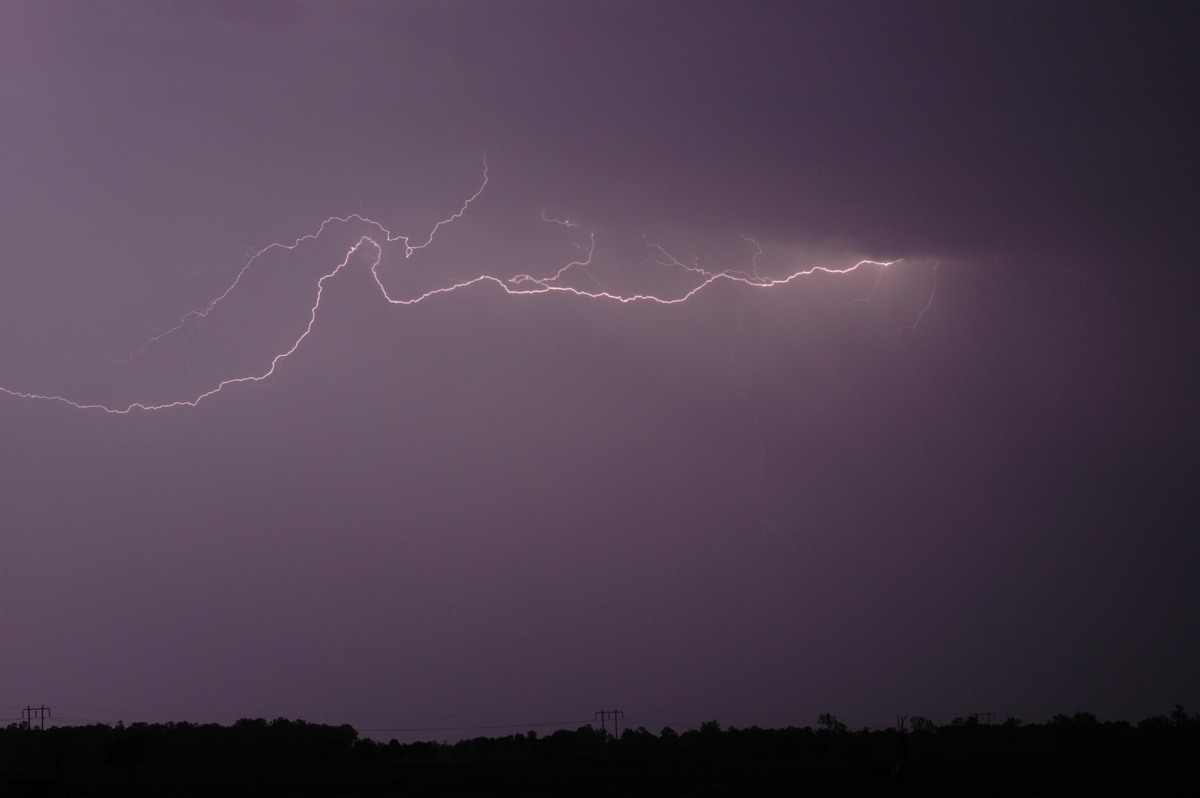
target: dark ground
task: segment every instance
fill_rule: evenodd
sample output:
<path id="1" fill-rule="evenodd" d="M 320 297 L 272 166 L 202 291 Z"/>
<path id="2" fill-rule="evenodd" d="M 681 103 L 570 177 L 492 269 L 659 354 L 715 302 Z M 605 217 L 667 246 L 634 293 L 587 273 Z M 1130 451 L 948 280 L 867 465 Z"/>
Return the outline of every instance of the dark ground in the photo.
<path id="1" fill-rule="evenodd" d="M 86 769 L 41 773 L 5 773 L 1 782 L 5 796 L 357 796 L 880 796 L 1022 795 L 1067 796 L 1122 795 L 1194 795 L 1200 792 L 1194 748 L 1143 756 L 1117 755 L 1101 750 L 1075 752 L 1062 758 L 1050 751 L 1026 759 L 984 752 L 948 759 L 916 757 L 899 768 L 888 762 L 849 760 L 818 763 L 704 762 L 511 762 L 489 763 L 433 762 L 353 762 L 303 766 L 257 766 L 136 770 Z"/>
<path id="2" fill-rule="evenodd" d="M 233 726 L 174 724 L 101 725 L 37 730 L 15 724 L 0 731 L 0 796 L 505 796 L 993 796 L 1200 795 L 1200 719 L 1177 707 L 1174 713 L 1138 723 L 1101 723 L 1088 713 L 1057 717 L 1047 724 L 1022 725 L 1016 720 L 988 726 L 970 718 L 939 727 L 915 718 L 911 730 L 849 731 L 831 715 L 826 728 L 723 729 L 714 720 L 684 734 L 626 729 L 618 739 L 590 726 L 540 737 L 533 733 L 446 743 L 385 743 L 359 738 L 355 729 L 289 721 L 242 720 Z"/>

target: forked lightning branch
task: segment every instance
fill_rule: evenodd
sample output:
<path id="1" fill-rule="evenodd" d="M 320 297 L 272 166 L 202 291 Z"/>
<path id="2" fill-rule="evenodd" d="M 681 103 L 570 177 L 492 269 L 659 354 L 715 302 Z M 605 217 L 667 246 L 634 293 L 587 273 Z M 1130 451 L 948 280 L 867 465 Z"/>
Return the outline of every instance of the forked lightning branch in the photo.
<path id="1" fill-rule="evenodd" d="M 213 396 L 241 385 L 268 380 L 314 331 L 328 283 L 348 266 L 366 263 L 383 300 L 394 306 L 414 305 L 487 283 L 499 287 L 506 295 L 566 294 L 582 300 L 622 305 L 640 303 L 671 305 L 686 302 L 716 283 L 729 282 L 763 290 L 775 289 L 816 275 L 847 275 L 867 271 L 875 274 L 871 290 L 858 301 L 870 301 L 885 270 L 900 261 L 861 260 L 845 266 L 813 266 L 775 277 L 762 276 L 757 262 L 763 250 L 755 239 L 743 237 L 752 250 L 743 267 L 715 270 L 701 267 L 695 258 L 680 258 L 658 243 L 644 240 L 648 260 L 654 267 L 675 273 L 677 289 L 670 293 L 649 291 L 618 292 L 609 290 L 590 272 L 597 246 L 594 232 L 581 237 L 572 250 L 574 255 L 542 277 L 524 272 L 504 275 L 484 273 L 465 279 L 445 279 L 445 284 L 411 296 L 395 296 L 379 273 L 386 252 L 398 247 L 407 259 L 433 245 L 444 229 L 464 217 L 489 185 L 487 162 L 477 189 L 451 214 L 435 223 L 423 237 L 391 233 L 382 223 L 358 214 L 326 218 L 314 231 L 288 243 L 273 243 L 253 253 L 226 289 L 204 307 L 186 314 L 167 330 L 150 338 L 119 362 L 130 361 L 192 324 L 205 320 L 215 308 L 239 289 L 243 279 L 269 252 L 293 251 L 328 234 L 333 225 L 358 224 L 365 231 L 347 248 L 342 258 L 315 281 L 315 292 L 305 326 L 289 345 L 274 354 L 258 372 L 231 376 L 194 395 L 162 403 L 131 402 L 123 406 L 90 402 L 61 395 L 36 393 L 0 385 L 0 392 L 16 399 L 61 403 L 79 410 L 124 414 L 194 407 Z M 540 221 L 552 225 L 579 230 L 578 222 L 550 217 L 543 210 Z M 929 297 L 907 328 L 915 327 L 933 302 L 934 280 L 931 274 Z"/>

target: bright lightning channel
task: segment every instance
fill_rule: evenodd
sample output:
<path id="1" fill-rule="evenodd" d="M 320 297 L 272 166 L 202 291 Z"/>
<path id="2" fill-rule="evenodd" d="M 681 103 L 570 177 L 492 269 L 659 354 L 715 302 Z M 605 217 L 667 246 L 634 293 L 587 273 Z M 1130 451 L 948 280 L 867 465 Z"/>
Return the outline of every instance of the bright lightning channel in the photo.
<path id="1" fill-rule="evenodd" d="M 581 254 L 545 278 L 520 273 L 507 277 L 484 274 L 465 280 L 448 280 L 448 284 L 408 298 L 392 296 L 378 273 L 386 245 L 400 243 L 407 258 L 432 245 L 441 229 L 463 217 L 487 187 L 489 180 L 486 159 L 480 185 L 453 214 L 435 223 L 423 240 L 392 233 L 378 221 L 357 214 L 329 217 L 314 232 L 300 237 L 291 243 L 272 243 L 252 254 L 226 290 L 201 309 L 188 312 L 174 326 L 154 336 L 115 364 L 131 361 L 193 321 L 204 319 L 237 288 L 245 274 L 262 256 L 277 250 L 291 251 L 322 236 L 334 223 L 358 222 L 373 230 L 355 240 L 339 263 L 316 281 L 316 294 L 303 330 L 288 347 L 274 355 L 262 372 L 225 379 L 191 398 L 155 404 L 135 402 L 120 406 L 75 401 L 63 396 L 25 392 L 0 386 L 0 392 L 15 398 L 62 403 L 79 410 L 97 410 L 116 415 L 194 406 L 234 385 L 266 381 L 302 345 L 314 328 L 328 282 L 345 269 L 360 252 L 367 254 L 370 272 L 384 299 L 392 305 L 415 305 L 442 294 L 447 294 L 489 282 L 511 295 L 566 293 L 587 300 L 672 305 L 686 302 L 708 287 L 722 281 L 742 284 L 757 289 L 772 289 L 815 274 L 845 275 L 872 268 L 878 272 L 869 296 L 854 301 L 869 301 L 877 289 L 884 270 L 900 261 L 861 260 L 847 267 L 814 266 L 775 279 L 758 274 L 758 258 L 764 250 L 754 238 L 741 237 L 755 248 L 748 271 L 733 269 L 713 271 L 701 267 L 694 257 L 683 261 L 658 244 L 643 236 L 652 264 L 684 272 L 692 282 L 689 288 L 670 297 L 649 293 L 619 293 L 606 290 L 588 270 L 596 249 L 595 233 L 588 234 L 585 242 L 575 244 Z M 565 276 L 581 270 L 597 288 L 585 289 L 563 284 Z M 578 222 L 548 216 L 543 208 L 541 221 L 569 228 L 579 228 Z M 934 289 L 914 322 L 903 329 L 914 329 L 932 304 Z M 937 280 L 935 266 L 931 284 Z"/>

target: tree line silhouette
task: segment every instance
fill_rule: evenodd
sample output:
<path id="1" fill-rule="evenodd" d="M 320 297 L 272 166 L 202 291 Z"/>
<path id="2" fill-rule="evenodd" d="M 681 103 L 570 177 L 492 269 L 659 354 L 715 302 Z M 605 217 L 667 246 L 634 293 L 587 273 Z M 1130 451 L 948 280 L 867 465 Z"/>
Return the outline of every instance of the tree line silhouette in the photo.
<path id="1" fill-rule="evenodd" d="M 36 794 L 49 783 L 66 792 L 95 781 L 134 795 L 161 789 L 174 779 L 256 781 L 303 795 L 326 775 L 339 790 L 428 787 L 446 795 L 470 792 L 477 783 L 543 784 L 544 788 L 592 795 L 603 784 L 636 795 L 660 790 L 685 795 L 721 784 L 737 791 L 768 793 L 800 787 L 845 789 L 848 793 L 913 789 L 926 793 L 1042 789 L 1081 794 L 1130 787 L 1171 791 L 1200 785 L 1192 760 L 1200 745 L 1200 718 L 1177 705 L 1172 712 L 1138 722 L 1101 721 L 1089 712 L 1057 715 L 1044 724 L 1026 724 L 1014 718 L 992 723 L 970 715 L 940 726 L 927 718 L 900 716 L 891 728 L 851 730 L 830 713 L 820 715 L 816 727 L 734 728 L 710 720 L 691 730 L 627 728 L 618 736 L 590 725 L 540 735 L 534 732 L 442 742 L 382 742 L 362 737 L 355 728 L 284 719 L 242 719 L 231 725 L 176 723 L 56 726 L 42 730 L 20 722 L 0 729 L 0 769 L 13 795 Z"/>

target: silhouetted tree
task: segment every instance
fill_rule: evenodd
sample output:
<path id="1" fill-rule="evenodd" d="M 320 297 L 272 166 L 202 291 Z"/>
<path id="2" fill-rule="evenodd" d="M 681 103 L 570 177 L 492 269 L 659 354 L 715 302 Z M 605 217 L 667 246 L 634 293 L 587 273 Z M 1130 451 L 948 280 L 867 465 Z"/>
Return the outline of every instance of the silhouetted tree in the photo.
<path id="1" fill-rule="evenodd" d="M 830 713 L 824 713 L 818 717 L 818 722 L 821 727 L 832 732 L 843 732 L 847 731 L 847 727 L 844 723 L 840 722 L 836 716 Z"/>
<path id="2" fill-rule="evenodd" d="M 937 729 L 936 725 L 931 719 L 920 716 L 912 716 L 909 720 L 909 728 L 914 732 L 929 732 Z"/>

